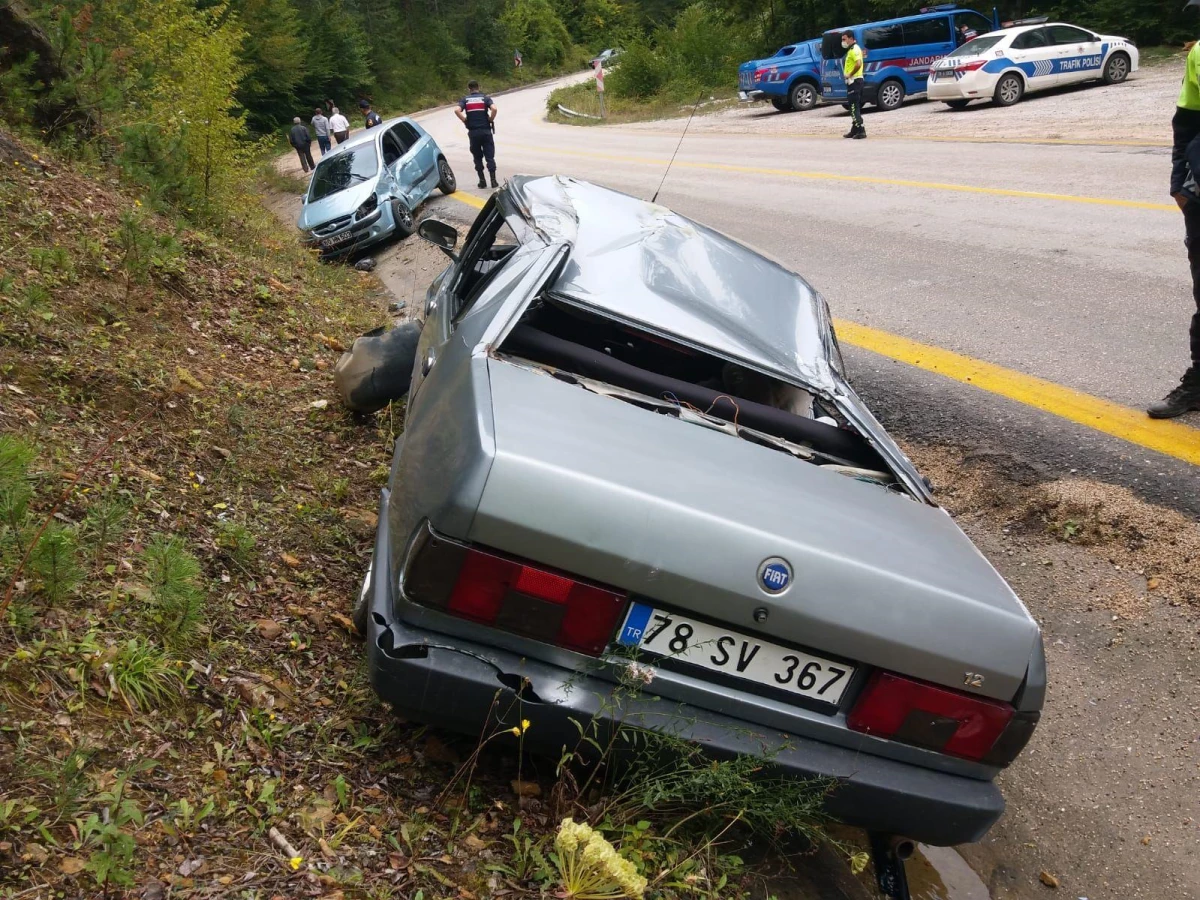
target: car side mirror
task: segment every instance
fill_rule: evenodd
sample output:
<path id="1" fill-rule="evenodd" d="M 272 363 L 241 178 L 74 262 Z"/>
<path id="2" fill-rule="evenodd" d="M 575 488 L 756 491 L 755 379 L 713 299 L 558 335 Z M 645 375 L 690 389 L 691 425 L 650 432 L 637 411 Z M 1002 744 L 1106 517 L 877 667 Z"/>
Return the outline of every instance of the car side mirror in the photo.
<path id="1" fill-rule="evenodd" d="M 437 219 L 427 218 L 421 222 L 418 228 L 418 234 L 421 238 L 438 247 L 453 260 L 457 261 L 458 257 L 454 252 L 458 241 L 458 232 L 454 227 Z"/>
<path id="2" fill-rule="evenodd" d="M 308 201 L 307 197 L 307 193 L 301 195 L 301 201 L 302 205 L 306 205 Z"/>

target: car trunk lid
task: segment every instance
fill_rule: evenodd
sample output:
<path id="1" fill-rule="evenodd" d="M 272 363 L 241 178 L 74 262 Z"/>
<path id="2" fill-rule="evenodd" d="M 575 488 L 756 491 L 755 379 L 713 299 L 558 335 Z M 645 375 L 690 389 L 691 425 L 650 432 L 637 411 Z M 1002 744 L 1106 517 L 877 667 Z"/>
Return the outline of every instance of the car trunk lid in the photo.
<path id="1" fill-rule="evenodd" d="M 1019 689 L 1037 638 L 1037 626 L 1013 592 L 944 511 L 779 452 L 559 380 L 543 370 L 493 357 L 489 361 L 496 445 L 493 465 L 467 537 L 472 541 L 626 590 L 638 597 L 777 642 L 794 644 L 960 689 L 970 672 L 978 694 L 1009 701 Z M 788 590 L 773 596 L 760 587 L 760 573 L 766 560 L 785 559 L 794 574 Z"/>

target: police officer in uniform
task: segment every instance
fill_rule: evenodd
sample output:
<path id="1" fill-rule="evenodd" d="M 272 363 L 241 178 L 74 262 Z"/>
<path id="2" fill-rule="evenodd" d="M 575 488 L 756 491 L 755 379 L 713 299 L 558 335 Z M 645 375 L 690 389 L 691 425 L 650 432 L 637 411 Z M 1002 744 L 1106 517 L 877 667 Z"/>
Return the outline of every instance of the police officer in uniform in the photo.
<path id="1" fill-rule="evenodd" d="M 1187 249 L 1193 283 L 1193 298 L 1197 307 L 1191 321 L 1190 334 L 1191 365 L 1181 379 L 1181 383 L 1162 400 L 1149 407 L 1148 414 L 1154 418 L 1172 418 L 1200 409 L 1200 191 L 1197 187 L 1197 179 L 1200 175 L 1200 42 L 1189 49 L 1181 92 L 1172 122 L 1173 144 L 1170 192 L 1180 208 L 1184 218 Z M 1185 7 L 1200 6 L 1200 0 L 1189 0 Z"/>
<path id="2" fill-rule="evenodd" d="M 851 130 L 843 136 L 846 138 L 863 139 L 867 137 L 862 117 L 862 112 L 864 85 L 864 63 L 862 49 L 858 46 L 854 33 L 847 31 L 842 34 L 842 46 L 845 51 L 843 69 L 852 120 Z"/>
<path id="3" fill-rule="evenodd" d="M 484 178 L 484 165 L 485 159 L 492 189 L 497 187 L 493 123 L 498 110 L 490 97 L 480 91 L 477 81 L 471 80 L 468 85 L 469 94 L 462 98 L 456 111 L 457 116 L 467 128 L 472 156 L 478 177 L 478 188 L 484 188 L 488 186 Z"/>
<path id="4" fill-rule="evenodd" d="M 382 119 L 379 114 L 372 109 L 370 102 L 364 99 L 359 102 L 359 106 L 363 113 L 365 121 L 365 127 L 368 128 L 374 127 L 382 123 Z"/>

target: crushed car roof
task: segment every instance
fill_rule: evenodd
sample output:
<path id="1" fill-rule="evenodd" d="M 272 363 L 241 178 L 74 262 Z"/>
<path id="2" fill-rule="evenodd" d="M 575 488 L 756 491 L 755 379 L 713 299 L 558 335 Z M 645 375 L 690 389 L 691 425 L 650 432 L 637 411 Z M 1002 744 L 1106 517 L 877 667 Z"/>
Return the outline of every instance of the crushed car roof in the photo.
<path id="1" fill-rule="evenodd" d="M 519 176 L 510 181 L 510 189 L 535 226 L 549 241 L 567 241 L 573 246 L 570 258 L 552 291 L 575 301 L 758 369 L 825 392 L 836 392 L 832 335 L 826 300 L 800 277 L 779 264 L 725 236 L 655 204 L 628 195 L 562 176 L 543 177 Z"/>

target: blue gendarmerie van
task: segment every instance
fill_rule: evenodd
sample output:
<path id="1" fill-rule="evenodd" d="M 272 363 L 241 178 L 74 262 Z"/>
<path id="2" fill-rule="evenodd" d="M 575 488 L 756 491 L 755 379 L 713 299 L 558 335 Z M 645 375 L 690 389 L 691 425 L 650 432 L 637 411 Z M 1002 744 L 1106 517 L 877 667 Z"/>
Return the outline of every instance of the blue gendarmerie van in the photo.
<path id="1" fill-rule="evenodd" d="M 821 46 L 822 64 L 822 93 L 826 102 L 846 102 L 847 94 L 842 65 L 845 52 L 841 45 L 841 35 L 848 31 L 854 34 L 864 53 L 865 75 L 864 100 L 886 110 L 897 109 L 907 97 L 925 94 L 931 65 L 967 41 L 999 27 L 998 14 L 994 11 L 992 17 L 952 4 L 923 8 L 920 14 L 830 30 L 823 35 Z"/>

